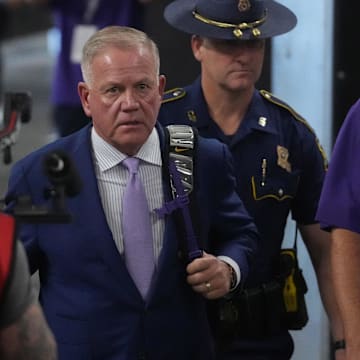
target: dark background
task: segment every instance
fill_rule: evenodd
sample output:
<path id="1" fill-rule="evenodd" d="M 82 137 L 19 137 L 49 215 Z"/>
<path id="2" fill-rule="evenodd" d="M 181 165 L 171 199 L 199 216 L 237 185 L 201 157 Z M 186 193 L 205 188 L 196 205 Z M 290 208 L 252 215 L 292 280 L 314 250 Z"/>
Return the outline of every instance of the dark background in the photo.
<path id="1" fill-rule="evenodd" d="M 334 48 L 333 63 L 333 117 L 332 121 L 333 137 L 335 137 L 349 108 L 359 96 L 358 85 L 360 81 L 360 72 L 358 68 L 359 60 L 359 52 L 357 48 L 358 22 L 357 16 L 360 11 L 360 2 L 353 0 L 344 1 L 338 0 L 334 2 L 334 21 L 333 44 Z M 190 36 L 174 29 L 166 23 L 162 16 L 164 8 L 172 0 L 155 0 L 146 6 L 145 17 L 145 30 L 158 44 L 162 61 L 161 70 L 167 77 L 167 89 L 185 85 L 193 81 L 199 72 L 199 64 L 194 60 L 190 48 Z M 0 33 L 3 39 L 7 39 L 47 29 L 51 26 L 51 15 L 45 6 L 25 6 L 17 10 L 5 11 L 4 5 L 0 2 Z M 270 56 L 267 56 L 262 77 L 258 84 L 258 88 L 265 88 L 271 91 L 270 84 L 271 77 L 270 68 Z M 271 43 L 269 43 L 266 52 L 270 53 Z"/>

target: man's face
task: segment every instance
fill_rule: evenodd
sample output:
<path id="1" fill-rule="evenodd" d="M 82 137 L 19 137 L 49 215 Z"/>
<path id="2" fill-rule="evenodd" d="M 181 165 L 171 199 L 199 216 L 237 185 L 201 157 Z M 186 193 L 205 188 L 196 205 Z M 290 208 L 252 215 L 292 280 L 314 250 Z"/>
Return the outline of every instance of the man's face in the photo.
<path id="1" fill-rule="evenodd" d="M 79 93 L 85 113 L 92 118 L 93 124 L 97 132 L 102 138 L 127 155 L 134 155 L 147 139 L 155 125 L 165 85 L 165 77 L 157 75 L 155 61 L 149 49 L 145 48 L 124 50 L 114 47 L 109 47 L 93 58 L 91 80 L 89 84 L 81 82 L 78 87 Z"/>
<path id="2" fill-rule="evenodd" d="M 192 36 L 192 48 L 195 58 L 201 63 L 202 73 L 202 78 L 206 81 L 229 91 L 241 91 L 252 90 L 261 74 L 264 57 L 265 44 L 265 40 L 246 40 L 242 41 L 236 40 L 219 40 L 206 38 L 202 38 L 198 36 Z"/>

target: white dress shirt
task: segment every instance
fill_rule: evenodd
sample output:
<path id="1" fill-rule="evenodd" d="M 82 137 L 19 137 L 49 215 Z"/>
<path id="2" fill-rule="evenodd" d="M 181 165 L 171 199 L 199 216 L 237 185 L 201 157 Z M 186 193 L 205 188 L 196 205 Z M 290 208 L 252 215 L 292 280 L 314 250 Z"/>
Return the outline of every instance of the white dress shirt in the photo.
<path id="1" fill-rule="evenodd" d="M 118 150 L 99 136 L 93 126 L 92 131 L 91 138 L 96 175 L 102 204 L 108 224 L 119 252 L 123 254 L 124 248 L 121 223 L 122 213 L 122 199 L 129 175 L 128 170 L 120 164 L 127 156 Z M 155 262 L 157 262 L 158 257 L 162 247 L 165 222 L 153 210 L 162 207 L 164 202 L 162 178 L 162 161 L 158 133 L 154 128 L 147 140 L 134 157 L 140 158 L 138 173 L 144 186 L 149 208 L 153 234 Z"/>

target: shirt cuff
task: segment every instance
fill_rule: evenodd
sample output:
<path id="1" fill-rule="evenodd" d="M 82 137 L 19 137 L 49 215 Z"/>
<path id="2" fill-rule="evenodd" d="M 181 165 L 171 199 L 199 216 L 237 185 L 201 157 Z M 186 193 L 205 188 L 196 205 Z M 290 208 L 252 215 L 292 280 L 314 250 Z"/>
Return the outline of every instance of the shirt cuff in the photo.
<path id="1" fill-rule="evenodd" d="M 239 284 L 241 279 L 241 274 L 240 269 L 237 263 L 232 259 L 230 257 L 221 255 L 221 256 L 216 257 L 220 260 L 226 263 L 232 267 L 234 269 L 236 277 L 236 288 Z"/>

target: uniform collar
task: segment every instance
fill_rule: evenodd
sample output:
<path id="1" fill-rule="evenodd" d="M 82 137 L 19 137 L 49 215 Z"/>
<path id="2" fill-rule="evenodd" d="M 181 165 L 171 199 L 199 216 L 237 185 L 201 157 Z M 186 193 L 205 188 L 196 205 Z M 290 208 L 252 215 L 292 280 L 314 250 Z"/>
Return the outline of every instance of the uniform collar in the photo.
<path id="1" fill-rule="evenodd" d="M 210 117 L 209 113 L 201 85 L 201 77 L 198 77 L 192 84 L 184 88 L 185 91 L 190 98 L 189 104 L 191 104 L 191 108 L 185 108 L 187 119 L 191 122 L 193 122 L 196 127 L 200 129 L 204 127 L 208 127 L 211 121 L 213 121 Z"/>
<path id="2" fill-rule="evenodd" d="M 248 110 L 246 113 L 238 133 L 243 134 L 253 130 L 274 134 L 278 133 L 275 123 L 272 119 L 267 102 L 261 95 L 259 91 L 255 90 Z M 192 85 L 185 88 L 187 95 L 191 97 L 190 104 L 194 104 L 191 109 L 186 109 L 188 120 L 196 123 L 196 127 L 200 129 L 209 126 L 213 121 L 210 117 L 202 89 L 201 84 L 201 79 L 199 76 Z"/>
<path id="3" fill-rule="evenodd" d="M 274 134 L 277 134 L 278 132 L 275 121 L 274 122 L 268 107 L 267 105 L 269 103 L 263 98 L 258 90 L 255 90 L 251 102 L 243 120 L 242 127 L 243 128 Z"/>

